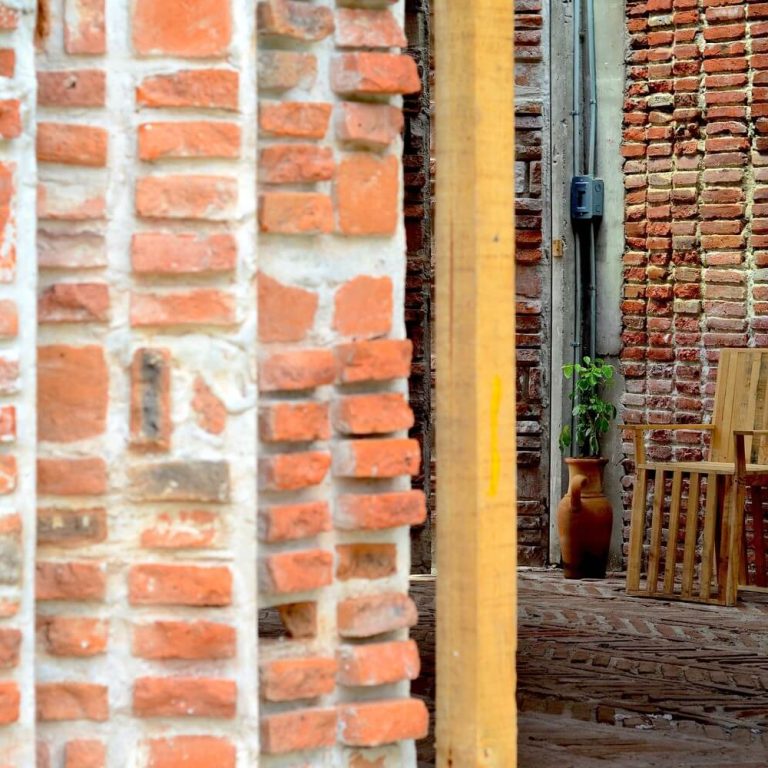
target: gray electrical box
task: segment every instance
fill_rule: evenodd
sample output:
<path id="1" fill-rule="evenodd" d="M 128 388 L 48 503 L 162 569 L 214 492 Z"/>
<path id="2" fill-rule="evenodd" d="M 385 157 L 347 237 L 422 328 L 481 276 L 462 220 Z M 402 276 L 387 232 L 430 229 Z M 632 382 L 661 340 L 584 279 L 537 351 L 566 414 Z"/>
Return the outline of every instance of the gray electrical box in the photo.
<path id="1" fill-rule="evenodd" d="M 574 221 L 589 221 L 603 217 L 604 210 L 604 180 L 589 176 L 574 176 L 571 182 L 571 216 Z"/>

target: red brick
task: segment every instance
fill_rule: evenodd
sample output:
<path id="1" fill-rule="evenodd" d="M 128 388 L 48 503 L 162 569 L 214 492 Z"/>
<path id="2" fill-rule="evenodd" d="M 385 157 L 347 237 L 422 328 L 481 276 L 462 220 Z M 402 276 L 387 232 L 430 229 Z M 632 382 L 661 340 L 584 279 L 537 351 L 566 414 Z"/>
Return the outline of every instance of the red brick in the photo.
<path id="1" fill-rule="evenodd" d="M 64 31 L 66 52 L 70 54 L 89 54 L 94 55 L 106 53 L 105 0 L 65 0 L 65 26 Z"/>
<path id="2" fill-rule="evenodd" d="M 258 54 L 258 83 L 260 91 L 267 90 L 285 91 L 294 88 L 310 89 L 315 84 L 317 73 L 317 61 L 315 55 L 291 51 L 275 50 L 260 50 Z"/>
<path id="3" fill-rule="evenodd" d="M 400 161 L 394 156 L 380 157 L 370 154 L 356 153 L 345 156 L 339 164 L 335 184 L 339 226 L 342 233 L 348 235 L 390 235 L 395 233 L 401 214 L 399 199 Z"/>
<path id="4" fill-rule="evenodd" d="M 336 683 L 337 661 L 333 658 L 312 657 L 310 658 L 284 658 L 267 661 L 261 664 L 260 691 L 263 698 L 271 702 L 291 701 L 315 698 L 333 693 Z"/>
<path id="5" fill-rule="evenodd" d="M 18 471 L 17 462 L 15 456 L 3 455 L 0 458 L 0 495 L 5 495 L 11 493 L 16 489 L 18 480 Z"/>
<path id="6" fill-rule="evenodd" d="M 387 277 L 360 276 L 349 281 L 336 291 L 334 302 L 333 328 L 342 335 L 357 338 L 368 338 L 388 335 L 392 326 L 393 300 L 393 288 L 391 279 Z"/>
<path id="7" fill-rule="evenodd" d="M 186 122 L 147 122 L 138 127 L 138 143 L 139 159 L 150 162 L 163 159 L 202 158 L 238 158 L 240 153 L 241 137 L 240 127 L 235 123 L 206 121 Z"/>
<path id="8" fill-rule="evenodd" d="M 104 322 L 109 320 L 110 299 L 108 285 L 100 283 L 57 283 L 45 289 L 38 298 L 38 322 L 42 324 Z"/>
<path id="9" fill-rule="evenodd" d="M 0 30 L 11 31 L 18 28 L 19 14 L 18 10 L 5 4 L 0 4 Z"/>
<path id="10" fill-rule="evenodd" d="M 385 578 L 396 573 L 397 569 L 397 548 L 395 544 L 385 543 L 358 543 L 352 544 L 336 545 L 337 559 L 336 578 L 342 581 L 357 579 L 375 580 Z"/>
<path id="11" fill-rule="evenodd" d="M 133 714 L 138 717 L 198 717 L 232 719 L 236 716 L 237 696 L 237 684 L 231 680 L 207 678 L 168 678 L 142 677 L 135 681 L 133 696 Z"/>
<path id="12" fill-rule="evenodd" d="M 201 288 L 183 292 L 165 293 L 133 293 L 131 299 L 131 327 L 176 327 L 201 325 L 228 326 L 236 324 L 235 311 L 235 298 L 232 294 L 214 289 Z"/>
<path id="13" fill-rule="evenodd" d="M 310 139 L 322 139 L 326 135 L 332 110 L 332 105 L 325 103 L 293 102 L 261 102 L 259 106 L 259 128 L 264 135 Z"/>
<path id="14" fill-rule="evenodd" d="M 5 356 L 0 356 L 0 394 L 7 395 L 16 393 L 20 390 L 19 369 L 18 360 Z"/>
<path id="15" fill-rule="evenodd" d="M 37 126 L 36 143 L 37 158 L 39 162 L 96 167 L 105 167 L 107 162 L 108 136 L 106 129 L 97 127 L 71 124 L 39 122 Z"/>
<path id="16" fill-rule="evenodd" d="M 388 10 L 375 10 L 339 8 L 336 13 L 336 30 L 335 41 L 337 46 L 344 48 L 382 48 L 405 47 L 408 43 L 398 22 L 392 12 Z"/>
<path id="17" fill-rule="evenodd" d="M 150 549 L 195 549 L 206 548 L 214 545 L 218 532 L 217 523 L 218 519 L 217 514 L 203 510 L 197 511 L 182 511 L 176 514 L 168 513 L 163 513 L 157 516 L 152 526 L 143 530 L 140 539 L 141 546 Z"/>
<path id="18" fill-rule="evenodd" d="M 5 139 L 13 139 L 21 136 L 22 126 L 20 108 L 20 101 L 15 99 L 0 100 L 0 138 Z"/>
<path id="19" fill-rule="evenodd" d="M 272 192 L 261 194 L 259 204 L 259 224 L 262 232 L 273 234 L 313 235 L 329 233 L 333 230 L 333 205 L 329 196 L 318 193 L 306 192 Z"/>
<path id="20" fill-rule="evenodd" d="M 62 232 L 39 229 L 37 234 L 38 260 L 39 269 L 62 270 L 68 270 L 98 268 L 106 267 L 107 261 L 105 237 L 100 233 L 85 231 Z"/>
<path id="21" fill-rule="evenodd" d="M 17 426 L 16 407 L 12 405 L 0 406 L 0 443 L 10 443 L 15 442 L 17 435 Z"/>
<path id="22" fill-rule="evenodd" d="M 106 102 L 106 74 L 103 70 L 91 69 L 74 70 L 44 71 L 37 71 L 38 93 L 38 105 L 43 106 L 66 108 L 75 107 L 104 107 Z"/>
<path id="23" fill-rule="evenodd" d="M 286 285 L 260 271 L 257 276 L 259 340 L 263 342 L 289 342 L 302 341 L 313 326 L 318 305 L 318 297 L 316 293 L 294 286 Z"/>
<path id="24" fill-rule="evenodd" d="M 336 93 L 347 95 L 354 94 L 358 95 L 403 94 L 417 93 L 422 88 L 416 63 L 411 57 L 401 54 L 365 52 L 344 54 L 334 59 L 331 72 L 331 86 Z"/>
<path id="25" fill-rule="evenodd" d="M 402 439 L 380 439 L 347 441 L 340 444 L 334 454 L 333 470 L 336 477 L 375 478 L 389 478 L 404 475 L 416 475 L 420 469 L 421 453 L 418 441 Z"/>
<path id="26" fill-rule="evenodd" d="M 334 31 L 334 21 L 333 12 L 327 7 L 292 0 L 268 0 L 258 3 L 258 27 L 261 34 L 273 35 L 306 42 L 317 42 L 329 36 Z"/>
<path id="27" fill-rule="evenodd" d="M 106 510 L 102 508 L 39 508 L 37 512 L 37 546 L 53 546 L 59 548 L 79 548 L 102 542 L 107 538 L 107 523 Z"/>
<path id="28" fill-rule="evenodd" d="M 157 621 L 150 624 L 139 625 L 134 628 L 132 644 L 132 652 L 134 656 L 155 660 L 181 659 L 186 660 L 226 659 L 233 658 L 236 652 L 236 630 L 231 626 L 204 621 L 187 622 L 181 621 Z"/>
<path id="29" fill-rule="evenodd" d="M 396 107 L 385 104 L 370 104 L 354 102 L 341 102 L 337 107 L 335 123 L 337 140 L 353 143 L 369 149 L 382 149 L 387 147 L 403 132 L 404 122 L 402 110 Z"/>
<path id="30" fill-rule="evenodd" d="M 197 375 L 194 385 L 194 396 L 191 404 L 196 416 L 196 422 L 199 427 L 210 434 L 219 435 L 225 431 L 227 419 L 227 410 L 225 405 L 214 393 L 202 377 Z"/>
<path id="31" fill-rule="evenodd" d="M 328 709 L 307 709 L 269 715 L 261 719 L 261 749 L 263 754 L 282 754 L 296 751 L 320 749 L 336 745 L 337 717 L 335 708 Z"/>
<path id="32" fill-rule="evenodd" d="M 108 394 L 108 374 L 103 349 L 97 346 L 75 347 L 63 345 L 42 346 L 38 350 L 38 390 L 37 401 L 38 423 L 38 438 L 43 441 L 70 442 L 99 435 L 105 431 Z"/>
<path id="33" fill-rule="evenodd" d="M 17 666 L 19 661 L 22 636 L 20 631 L 16 629 L 0 628 L 0 669 L 11 669 Z"/>
<path id="34" fill-rule="evenodd" d="M 278 491 L 298 490 L 319 485 L 323 482 L 331 465 L 331 455 L 324 451 L 312 451 L 308 452 L 281 454 L 266 457 L 259 459 L 259 475 L 261 487 L 265 490 Z"/>
<path id="35" fill-rule="evenodd" d="M 14 338 L 18 335 L 19 321 L 17 304 L 12 300 L 4 299 L 0 301 L 0 337 L 5 339 Z"/>
<path id="36" fill-rule="evenodd" d="M 404 740 L 421 739 L 427 736 L 429 721 L 429 716 L 424 702 L 418 699 L 399 699 L 383 701 L 346 703 L 339 706 L 339 718 L 342 743 L 348 746 L 373 747 Z"/>
<path id="37" fill-rule="evenodd" d="M 134 6 L 132 36 L 134 49 L 138 54 L 176 56 L 191 58 L 208 58 L 225 56 L 228 50 L 232 35 L 231 5 L 217 0 L 167 0 L 159 3 L 155 0 L 136 0 Z"/>
<path id="38" fill-rule="evenodd" d="M 37 684 L 36 691 L 37 719 L 41 722 L 56 721 L 90 720 L 100 722 L 106 721 L 109 716 L 108 692 L 106 686 L 94 684 L 73 682 L 60 682 Z"/>
<path id="39" fill-rule="evenodd" d="M 165 461 L 131 465 L 127 471 L 128 486 L 128 496 L 136 501 L 227 503 L 230 499 L 231 489 L 229 463 L 219 460 L 188 460 Z"/>
<path id="40" fill-rule="evenodd" d="M 376 340 L 346 344 L 336 347 L 336 356 L 340 383 L 349 384 L 370 381 L 382 381 L 400 378 L 407 378 L 410 374 L 410 366 L 412 351 L 411 341 L 387 340 Z"/>
<path id="41" fill-rule="evenodd" d="M 369 595 L 343 600 L 337 605 L 337 623 L 340 636 L 346 638 L 365 638 L 415 626 L 418 618 L 416 607 L 412 600 L 406 595 L 398 593 L 385 593 L 376 595 Z"/>
<path id="42" fill-rule="evenodd" d="M 144 79 L 138 87 L 136 93 L 137 105 L 158 108 L 162 107 L 216 109 L 231 111 L 239 111 L 239 77 L 237 71 L 222 69 L 181 70 L 172 74 L 151 76 Z"/>
<path id="43" fill-rule="evenodd" d="M 303 551 L 284 552 L 265 557 L 262 562 L 262 576 L 260 587 L 262 591 L 277 594 L 285 594 L 315 590 L 333 583 L 333 553 L 320 549 Z"/>
<path id="44" fill-rule="evenodd" d="M 37 459 L 37 490 L 40 495 L 80 496 L 100 495 L 106 493 L 108 487 L 107 470 L 105 460 L 98 458 L 84 458 L 80 459 Z"/>
<path id="45" fill-rule="evenodd" d="M 231 218 L 235 215 L 238 199 L 237 179 L 225 176 L 186 175 L 147 177 L 138 179 L 136 186 L 136 212 L 141 217 L 153 219 L 191 219 L 216 221 Z"/>
<path id="46" fill-rule="evenodd" d="M 234 745 L 224 738 L 205 736 L 180 736 L 175 738 L 159 739 L 154 739 L 148 742 L 149 760 L 147 768 L 209 768 L 214 765 L 218 768 L 236 768 L 236 749 Z"/>
<path id="47" fill-rule="evenodd" d="M 335 378 L 336 368 L 333 353 L 328 350 L 307 349 L 273 354 L 261 361 L 259 372 L 259 386 L 261 392 L 292 391 L 306 390 L 333 383 Z"/>
<path id="48" fill-rule="evenodd" d="M 419 649 L 413 640 L 362 645 L 345 645 L 338 650 L 339 671 L 338 680 L 341 685 L 356 687 L 385 685 L 418 678 L 420 671 Z"/>
<path id="49" fill-rule="evenodd" d="M 329 439 L 331 435 L 328 404 L 324 403 L 307 402 L 303 403 L 278 403 L 260 409 L 259 426 L 259 435 L 262 440 L 268 442 L 305 442 Z"/>
<path id="50" fill-rule="evenodd" d="M 414 424 L 413 413 L 405 397 L 397 392 L 368 395 L 357 395 L 345 397 L 335 402 L 332 411 L 333 429 L 343 434 L 361 435 L 372 434 L 385 434 L 410 429 Z"/>
<path id="51" fill-rule="evenodd" d="M 260 153 L 258 178 L 262 183 L 277 184 L 305 184 L 331 180 L 334 172 L 334 161 L 332 149 L 325 147 L 319 147 L 309 144 L 275 144 L 263 148 Z"/>
<path id="52" fill-rule="evenodd" d="M 0 681 L 0 726 L 14 723 L 18 721 L 20 713 L 20 702 L 21 698 L 17 682 Z"/>
<path id="53" fill-rule="evenodd" d="M 73 562 L 36 562 L 36 600 L 41 601 L 54 601 L 59 600 L 78 601 L 103 601 L 106 590 L 106 574 L 104 568 L 97 563 Z"/>
<path id="54" fill-rule="evenodd" d="M 106 621 L 98 619 L 77 617 L 55 616 L 44 616 L 38 618 L 38 624 L 45 649 L 48 654 L 58 657 L 89 657 L 104 654 L 107 650 L 109 626 Z"/>
<path id="55" fill-rule="evenodd" d="M 106 768 L 106 747 L 101 741 L 95 740 L 74 740 L 67 742 L 65 750 L 65 763 L 64 768 Z"/>
<path id="56" fill-rule="evenodd" d="M 0 77 L 13 78 L 15 74 L 16 56 L 15 51 L 11 48 L 2 48 L 0 51 Z"/>
<path id="57" fill-rule="evenodd" d="M 166 349 L 141 348 L 135 351 L 131 367 L 130 442 L 134 449 L 146 451 L 166 451 L 170 450 L 172 425 L 170 396 L 171 384 L 171 352 Z"/>
<path id="58" fill-rule="evenodd" d="M 296 504 L 273 506 L 259 511 L 259 538 L 263 541 L 269 543 L 295 540 L 312 537 L 331 530 L 331 519 L 327 502 L 309 502 Z"/>
<path id="59" fill-rule="evenodd" d="M 148 232 L 135 234 L 132 239 L 131 252 L 132 268 L 139 275 L 177 275 L 231 272 L 237 267 L 237 242 L 231 234 L 219 234 L 205 235 L 198 233 L 179 233 Z"/>
<path id="60" fill-rule="evenodd" d="M 232 574 L 228 567 L 210 567 L 176 564 L 149 564 L 132 566 L 128 574 L 129 602 L 133 605 L 180 605 L 218 607 L 230 605 L 232 597 Z"/>

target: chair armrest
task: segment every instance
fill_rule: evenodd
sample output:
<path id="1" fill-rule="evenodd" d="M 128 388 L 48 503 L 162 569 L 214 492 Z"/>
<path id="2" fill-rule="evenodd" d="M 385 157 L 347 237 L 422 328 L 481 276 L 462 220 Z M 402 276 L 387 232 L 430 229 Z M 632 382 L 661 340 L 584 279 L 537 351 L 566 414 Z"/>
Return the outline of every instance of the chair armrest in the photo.
<path id="1" fill-rule="evenodd" d="M 710 431 L 715 428 L 713 424 L 645 424 L 641 425 L 627 424 L 621 424 L 618 428 L 639 431 L 672 430 L 687 430 Z"/>
<path id="2" fill-rule="evenodd" d="M 733 434 L 737 436 L 764 436 L 768 435 L 768 430 L 734 430 Z"/>

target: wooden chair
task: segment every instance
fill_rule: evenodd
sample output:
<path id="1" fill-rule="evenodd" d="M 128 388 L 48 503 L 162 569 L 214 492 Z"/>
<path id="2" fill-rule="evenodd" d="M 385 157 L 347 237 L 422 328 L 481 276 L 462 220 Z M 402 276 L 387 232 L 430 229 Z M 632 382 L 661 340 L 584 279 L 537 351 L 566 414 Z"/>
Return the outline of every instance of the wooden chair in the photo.
<path id="1" fill-rule="evenodd" d="M 636 473 L 632 506 L 626 592 L 631 595 L 731 605 L 735 604 L 739 589 L 750 587 L 745 530 L 745 507 L 747 491 L 751 489 L 757 587 L 766 585 L 762 510 L 763 488 L 768 486 L 768 349 L 726 349 L 720 353 L 712 424 L 626 425 L 634 434 Z M 711 434 L 708 460 L 695 462 L 649 462 L 646 457 L 645 438 L 648 431 L 703 430 Z M 648 516 L 649 476 L 653 476 L 651 512 Z M 645 581 L 641 580 L 644 555 L 647 551 Z M 682 563 L 678 559 L 678 544 L 682 542 Z"/>

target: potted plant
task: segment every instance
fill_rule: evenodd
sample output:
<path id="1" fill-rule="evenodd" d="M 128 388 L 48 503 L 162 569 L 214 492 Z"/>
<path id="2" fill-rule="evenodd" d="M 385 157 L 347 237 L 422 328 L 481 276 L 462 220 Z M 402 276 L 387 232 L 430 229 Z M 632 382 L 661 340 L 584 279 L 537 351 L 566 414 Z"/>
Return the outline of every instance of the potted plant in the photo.
<path id="1" fill-rule="evenodd" d="M 614 405 L 602 398 L 602 391 L 613 379 L 614 368 L 602 360 L 584 356 L 582 362 L 563 366 L 565 379 L 575 380 L 571 395 L 575 428 L 575 436 L 567 424 L 560 434 L 560 446 L 563 451 L 572 445 L 575 449 L 573 457 L 565 459 L 569 473 L 569 487 L 557 510 L 558 527 L 565 578 L 605 578 L 613 520 L 613 510 L 603 491 L 603 470 L 608 460 L 600 456 L 600 442 L 617 413 Z"/>

